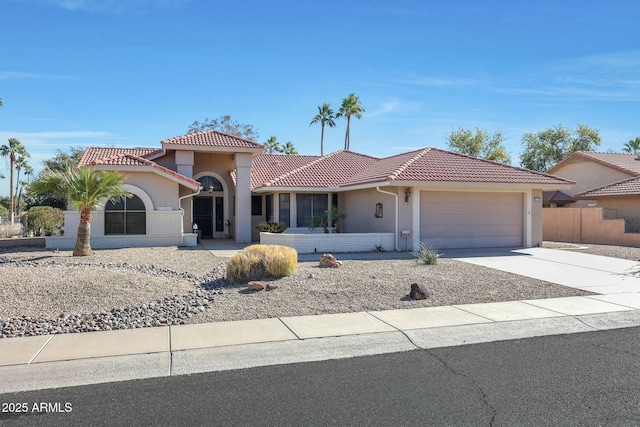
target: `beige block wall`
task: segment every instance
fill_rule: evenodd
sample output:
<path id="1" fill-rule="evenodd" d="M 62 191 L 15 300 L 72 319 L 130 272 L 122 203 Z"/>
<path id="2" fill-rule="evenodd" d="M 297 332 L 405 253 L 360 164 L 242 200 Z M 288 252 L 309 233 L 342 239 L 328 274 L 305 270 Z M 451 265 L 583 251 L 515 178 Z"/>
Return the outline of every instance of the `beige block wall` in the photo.
<path id="1" fill-rule="evenodd" d="M 615 212 L 607 212 L 607 217 L 612 216 L 616 218 L 633 217 L 640 217 L 640 199 L 636 198 L 605 198 L 597 200 L 598 207 L 606 208 Z"/>

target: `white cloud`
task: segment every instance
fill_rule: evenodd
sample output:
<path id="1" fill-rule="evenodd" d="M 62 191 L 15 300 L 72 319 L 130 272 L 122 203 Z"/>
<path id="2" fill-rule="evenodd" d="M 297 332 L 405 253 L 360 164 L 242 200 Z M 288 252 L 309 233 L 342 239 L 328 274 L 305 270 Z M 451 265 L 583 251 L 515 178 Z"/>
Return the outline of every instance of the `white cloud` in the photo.
<path id="1" fill-rule="evenodd" d="M 397 79 L 400 83 L 430 87 L 449 87 L 472 86 L 477 85 L 482 81 L 474 78 L 458 78 L 446 77 L 424 76 L 413 74 L 408 74 Z"/>
<path id="2" fill-rule="evenodd" d="M 192 1 L 193 0 L 27 0 L 32 4 L 56 7 L 72 11 L 80 11 L 118 13 L 128 11 L 155 10 L 169 8 L 180 7 Z M 12 0 L 24 2 L 25 0 Z"/>

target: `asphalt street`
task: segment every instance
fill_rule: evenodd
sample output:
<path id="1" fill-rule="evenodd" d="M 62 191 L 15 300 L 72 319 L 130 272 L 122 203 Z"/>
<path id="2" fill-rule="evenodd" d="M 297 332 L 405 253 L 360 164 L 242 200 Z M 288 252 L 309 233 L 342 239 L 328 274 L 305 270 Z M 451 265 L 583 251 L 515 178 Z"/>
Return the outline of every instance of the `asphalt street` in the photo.
<path id="1" fill-rule="evenodd" d="M 318 362 L 272 366 L 248 369 L 0 395 L 0 424 L 28 426 L 98 425 L 123 426 L 139 425 L 276 426 L 378 425 L 391 426 L 459 426 L 625 426 L 640 425 L 640 327 L 614 330 L 542 337 Z"/>

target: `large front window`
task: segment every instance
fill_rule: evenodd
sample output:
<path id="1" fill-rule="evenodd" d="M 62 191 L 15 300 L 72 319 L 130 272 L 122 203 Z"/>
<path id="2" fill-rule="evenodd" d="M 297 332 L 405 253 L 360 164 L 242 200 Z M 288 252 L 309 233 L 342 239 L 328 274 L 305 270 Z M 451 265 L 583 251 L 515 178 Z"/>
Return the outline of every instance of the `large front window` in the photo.
<path id="1" fill-rule="evenodd" d="M 296 194 L 297 220 L 297 227 L 311 227 L 312 223 L 312 218 L 317 215 L 323 215 L 328 209 L 328 194 Z"/>
<path id="2" fill-rule="evenodd" d="M 146 234 L 146 212 L 144 204 L 138 196 L 133 195 L 131 198 L 120 198 L 115 201 L 109 201 L 105 206 L 105 235 L 130 234 Z"/>

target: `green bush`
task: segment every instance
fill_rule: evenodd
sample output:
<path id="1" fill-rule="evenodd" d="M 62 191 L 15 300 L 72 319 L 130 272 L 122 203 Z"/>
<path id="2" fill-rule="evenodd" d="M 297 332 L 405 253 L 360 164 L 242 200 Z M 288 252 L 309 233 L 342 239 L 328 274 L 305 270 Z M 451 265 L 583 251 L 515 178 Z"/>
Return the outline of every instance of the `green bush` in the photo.
<path id="1" fill-rule="evenodd" d="M 29 209 L 23 219 L 26 223 L 27 229 L 35 234 L 39 236 L 46 235 L 52 235 L 62 227 L 64 219 L 63 211 L 60 209 L 48 206 L 37 206 Z"/>
<path id="2" fill-rule="evenodd" d="M 262 280 L 266 278 L 278 278 L 286 276 L 295 271 L 297 267 L 297 259 L 298 255 L 296 250 L 289 247 L 277 245 L 253 245 L 246 248 L 232 257 L 227 264 L 227 281 L 230 283 L 244 283 L 254 280 Z"/>
<path id="3" fill-rule="evenodd" d="M 418 263 L 422 263 L 428 265 L 436 265 L 440 254 L 438 253 L 438 249 L 424 242 L 420 242 L 418 251 L 412 253 L 416 258 Z"/>
<path id="4" fill-rule="evenodd" d="M 256 229 L 260 232 L 282 233 L 287 228 L 284 224 L 280 223 L 279 223 L 263 221 L 259 223 L 258 223 L 256 227 Z"/>
<path id="5" fill-rule="evenodd" d="M 9 210 L 5 206 L 1 205 L 0 206 L 0 216 L 9 216 Z"/>

